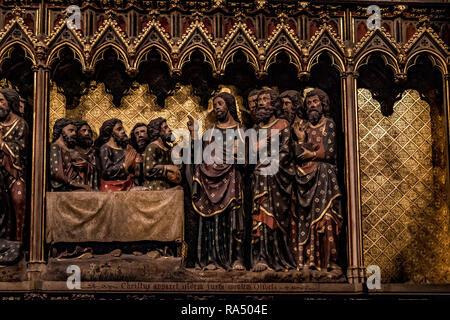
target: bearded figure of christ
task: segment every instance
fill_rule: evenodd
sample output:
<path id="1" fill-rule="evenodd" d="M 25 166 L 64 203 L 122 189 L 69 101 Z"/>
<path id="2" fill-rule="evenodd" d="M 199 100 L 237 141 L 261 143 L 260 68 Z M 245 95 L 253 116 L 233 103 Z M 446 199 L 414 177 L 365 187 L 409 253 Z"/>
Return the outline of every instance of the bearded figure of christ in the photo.
<path id="1" fill-rule="evenodd" d="M 197 248 L 197 260 L 196 267 L 208 270 L 224 269 L 229 270 L 244 270 L 244 249 L 243 245 L 245 228 L 245 219 L 243 201 L 243 177 L 245 164 L 239 164 L 238 157 L 239 143 L 244 143 L 244 128 L 238 119 L 235 97 L 228 93 L 222 92 L 213 97 L 213 104 L 216 121 L 205 133 L 202 139 L 203 143 L 203 150 L 221 140 L 223 147 L 215 150 L 210 154 L 216 159 L 220 159 L 223 161 L 208 161 L 204 158 L 201 164 L 195 166 L 193 179 L 192 204 L 195 211 L 199 216 L 199 222 Z M 190 120 L 188 127 L 191 132 L 191 136 L 195 138 L 197 133 L 193 132 L 193 125 Z M 229 163 L 228 159 L 233 159 Z"/>

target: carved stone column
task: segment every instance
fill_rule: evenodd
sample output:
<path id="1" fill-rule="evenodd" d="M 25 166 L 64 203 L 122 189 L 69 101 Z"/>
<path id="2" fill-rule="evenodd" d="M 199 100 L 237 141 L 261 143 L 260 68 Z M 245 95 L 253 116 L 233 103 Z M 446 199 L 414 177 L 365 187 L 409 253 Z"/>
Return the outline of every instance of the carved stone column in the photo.
<path id="1" fill-rule="evenodd" d="M 29 277 L 30 280 L 37 280 L 42 267 L 45 262 L 44 257 L 44 241 L 45 201 L 46 179 L 46 156 L 47 152 L 46 147 L 47 142 L 48 110 L 48 90 L 49 70 L 45 63 L 45 49 L 42 47 L 37 47 L 38 59 L 37 65 L 33 66 L 34 76 L 34 100 L 32 150 L 32 156 L 31 197 L 31 214 L 30 259 L 28 267 Z"/>
<path id="2" fill-rule="evenodd" d="M 357 104 L 357 98 L 356 73 L 353 69 L 353 63 L 346 66 L 346 72 L 342 73 L 341 77 L 343 90 L 342 95 L 344 110 L 344 124 L 346 139 L 346 179 L 347 195 L 348 229 L 348 263 L 347 276 L 350 283 L 355 284 L 360 284 L 364 282 L 363 256 L 362 237 L 362 229 L 360 199 L 359 155 Z"/>

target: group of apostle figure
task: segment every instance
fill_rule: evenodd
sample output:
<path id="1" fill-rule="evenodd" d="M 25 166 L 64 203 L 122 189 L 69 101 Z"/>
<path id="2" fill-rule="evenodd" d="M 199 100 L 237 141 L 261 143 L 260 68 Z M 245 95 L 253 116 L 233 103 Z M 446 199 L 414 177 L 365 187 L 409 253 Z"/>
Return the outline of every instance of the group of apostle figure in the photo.
<path id="1" fill-rule="evenodd" d="M 278 170 L 269 175 L 266 170 L 271 163 L 259 158 L 254 165 L 203 163 L 194 166 L 193 172 L 192 205 L 200 217 L 197 246 L 197 267 L 212 270 L 219 268 L 244 271 L 246 264 L 253 271 L 301 269 L 307 273 L 316 270 L 328 271 L 330 277 L 341 275 L 341 269 L 338 264 L 338 238 L 342 224 L 341 195 L 337 179 L 336 154 L 336 125 L 329 115 L 329 98 L 324 91 L 317 89 L 308 92 L 304 100 L 299 92 L 290 89 L 280 95 L 273 89 L 252 90 L 248 97 L 249 110 L 257 135 L 265 137 L 266 141 L 259 139 L 248 142 L 248 149 L 257 150 L 265 147 L 268 154 L 275 137 L 278 141 Z M 213 128 L 220 130 L 224 136 L 229 129 L 245 131 L 237 116 L 235 98 L 227 93 L 220 93 L 213 98 L 216 121 Z M 242 197 L 251 181 L 250 197 Z M 202 137 L 203 145 L 212 142 L 210 137 Z M 251 214 L 251 225 L 246 226 L 246 214 Z M 190 120 L 189 128 L 194 139 L 196 135 Z M 250 246 L 250 255 L 245 253 Z"/>
<path id="2" fill-rule="evenodd" d="M 175 186 L 181 182 L 181 176 L 180 167 L 171 164 L 170 149 L 169 145 L 172 135 L 165 119 L 159 118 L 152 120 L 149 124 L 137 123 L 131 131 L 131 139 L 127 136 L 121 120 L 115 118 L 105 121 L 100 128 L 99 135 L 94 143 L 92 129 L 86 121 L 82 120 L 75 121 L 70 119 L 61 118 L 55 122 L 53 130 L 53 142 L 50 147 L 50 168 L 51 178 L 50 182 L 52 191 L 72 191 L 76 190 L 93 191 L 125 191 L 133 189 L 138 190 L 161 190 Z"/>
<path id="3" fill-rule="evenodd" d="M 268 131 L 266 142 L 270 145 L 274 138 L 278 138 L 278 170 L 272 174 L 263 173 L 269 164 L 258 159 L 257 164 L 223 163 L 203 161 L 197 164 L 174 165 L 171 155 L 173 135 L 164 118 L 153 119 L 149 124 L 139 123 L 134 126 L 129 139 L 120 120 L 112 119 L 105 121 L 101 127 L 98 137 L 94 143 L 91 127 L 84 121 L 73 121 L 69 119 L 60 119 L 55 122 L 50 150 L 51 186 L 52 191 L 93 190 L 107 191 L 144 190 L 162 190 L 179 185 L 184 177 L 192 197 L 192 206 L 199 218 L 197 245 L 196 267 L 208 270 L 224 269 L 231 270 L 245 270 L 247 265 L 252 271 L 302 269 L 306 272 L 313 270 L 323 270 L 340 274 L 341 270 L 338 264 L 338 237 L 342 223 L 341 195 L 337 180 L 336 153 L 336 125 L 329 115 L 329 99 L 324 91 L 317 89 L 308 92 L 304 100 L 299 92 L 291 90 L 279 94 L 273 89 L 252 90 L 248 97 L 249 112 L 256 132 Z M 225 136 L 230 129 L 245 133 L 246 129 L 239 121 L 235 99 L 230 93 L 222 92 L 213 97 L 213 108 L 216 120 L 211 128 Z M 198 141 L 206 148 L 215 139 L 212 135 L 199 137 L 191 117 L 188 123 L 192 146 Z M 255 150 L 262 148 L 261 140 L 250 142 L 240 134 L 235 134 L 235 139 L 245 140 L 246 147 Z M 237 149 L 233 148 L 234 154 L 237 159 Z"/>

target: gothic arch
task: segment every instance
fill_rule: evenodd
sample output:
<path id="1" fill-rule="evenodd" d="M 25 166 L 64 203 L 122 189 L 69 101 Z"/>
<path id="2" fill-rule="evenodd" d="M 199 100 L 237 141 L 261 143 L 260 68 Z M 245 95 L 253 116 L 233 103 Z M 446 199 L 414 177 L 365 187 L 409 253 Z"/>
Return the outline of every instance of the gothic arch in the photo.
<path id="1" fill-rule="evenodd" d="M 379 52 L 381 53 L 381 55 L 385 61 L 386 65 L 390 67 L 393 70 L 394 74 L 400 74 L 400 68 L 398 64 L 397 60 L 394 55 L 390 52 L 379 48 L 376 48 L 365 52 L 360 56 L 359 56 L 355 62 L 355 70 L 358 70 L 360 67 L 368 62 L 368 59 L 372 53 Z"/>
<path id="2" fill-rule="evenodd" d="M 0 60 L 3 61 L 4 59 L 4 55 L 16 45 L 18 45 L 25 51 L 26 55 L 26 57 L 32 62 L 34 66 L 36 63 L 36 58 L 34 52 L 35 51 L 31 48 L 25 43 L 19 40 L 16 40 L 9 43 L 4 47 L 0 50 Z"/>
<path id="3" fill-rule="evenodd" d="M 318 59 L 322 53 L 326 52 L 330 57 L 332 60 L 332 65 L 336 67 L 341 73 L 345 71 L 345 66 L 344 62 L 339 54 L 334 51 L 327 48 L 322 48 L 315 52 L 314 55 L 309 59 L 308 64 L 306 70 L 311 73 L 311 69 L 318 63 Z M 337 64 L 335 59 L 337 59 Z"/>
<path id="4" fill-rule="evenodd" d="M 111 48 L 117 53 L 119 60 L 123 62 L 127 71 L 128 70 L 130 69 L 130 65 L 127 54 L 123 50 L 122 48 L 115 44 L 111 43 L 107 43 L 98 48 L 92 58 L 90 65 L 89 64 L 90 69 L 94 69 L 101 56 L 103 56 L 104 52 L 109 48 Z"/>
<path id="5" fill-rule="evenodd" d="M 251 50 L 246 47 L 235 47 L 225 54 L 221 64 L 219 67 L 219 72 L 224 72 L 227 65 L 230 61 L 234 54 L 240 50 L 242 50 L 247 57 L 248 61 L 254 68 L 256 73 L 258 73 L 260 69 L 257 56 Z"/>
<path id="6" fill-rule="evenodd" d="M 69 47 L 74 53 L 77 61 L 78 60 L 81 64 L 83 72 L 84 71 L 86 70 L 86 62 L 84 56 L 80 50 L 73 44 L 69 42 L 63 42 L 54 47 L 50 52 L 47 58 L 46 65 L 51 65 L 53 61 L 58 55 L 61 50 L 65 47 Z"/>
<path id="7" fill-rule="evenodd" d="M 182 54 L 177 65 L 177 66 L 180 71 L 183 67 L 186 62 L 190 61 L 188 60 L 192 52 L 196 50 L 198 50 L 204 54 L 205 58 L 205 62 L 211 65 L 211 66 L 213 73 L 217 73 L 218 70 L 216 64 L 213 53 L 208 50 L 205 46 L 200 45 L 196 46 L 192 46 Z"/>
<path id="8" fill-rule="evenodd" d="M 167 63 L 171 72 L 173 71 L 173 63 L 170 54 L 165 48 L 158 44 L 154 43 L 152 43 L 139 50 L 139 53 L 136 58 L 134 62 L 133 68 L 137 70 L 139 69 L 139 66 L 146 54 L 150 52 L 152 49 L 156 49 L 161 55 L 163 61 Z"/>
<path id="9" fill-rule="evenodd" d="M 298 73 L 299 73 L 304 70 L 301 70 L 302 65 L 299 58 L 297 53 L 292 50 L 292 49 L 287 47 L 281 46 L 276 49 L 269 54 L 266 59 L 264 64 L 263 71 L 265 73 L 267 73 L 270 66 L 271 65 L 275 62 L 276 56 L 281 52 L 285 52 L 292 60 L 293 58 L 293 63 L 298 69 Z"/>
<path id="10" fill-rule="evenodd" d="M 448 72 L 448 66 L 446 62 L 445 63 L 445 58 L 438 54 L 434 51 L 427 49 L 423 49 L 415 51 L 414 52 L 410 57 L 409 56 L 405 64 L 404 73 L 406 74 L 409 68 L 413 66 L 416 60 L 421 54 L 425 53 L 431 60 L 436 67 L 438 67 L 442 74 L 447 74 Z"/>

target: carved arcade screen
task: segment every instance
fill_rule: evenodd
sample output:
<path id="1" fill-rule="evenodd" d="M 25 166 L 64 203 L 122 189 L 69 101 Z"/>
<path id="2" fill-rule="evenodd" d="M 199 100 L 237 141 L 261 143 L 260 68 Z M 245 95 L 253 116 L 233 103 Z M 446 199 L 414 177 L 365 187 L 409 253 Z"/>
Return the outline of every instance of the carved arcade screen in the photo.
<path id="1" fill-rule="evenodd" d="M 111 299 L 161 301 L 176 295 L 190 301 L 245 296 L 250 300 L 243 307 L 223 306 L 220 312 L 225 318 L 234 314 L 276 314 L 265 301 L 332 299 L 337 293 L 342 300 L 352 297 L 369 300 L 376 296 L 437 293 L 446 298 L 450 293 L 449 66 L 450 6 L 443 1 L 392 3 L 369 1 L 240 1 L 236 0 L 162 1 L 4 1 L 0 1 L 0 293 L 3 300 L 88 300 Z M 196 303 L 178 303 L 172 315 L 218 315 L 219 309 L 198 309 Z"/>

